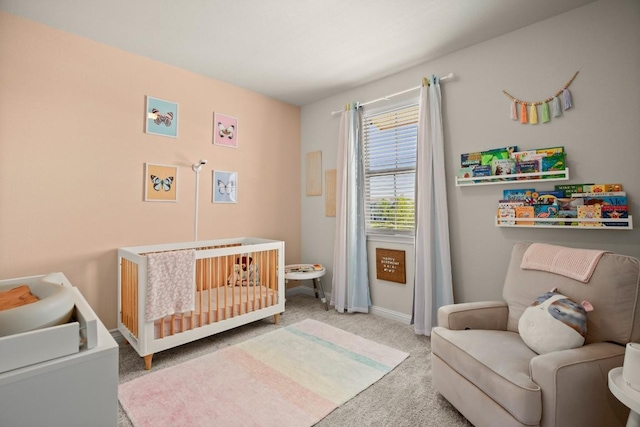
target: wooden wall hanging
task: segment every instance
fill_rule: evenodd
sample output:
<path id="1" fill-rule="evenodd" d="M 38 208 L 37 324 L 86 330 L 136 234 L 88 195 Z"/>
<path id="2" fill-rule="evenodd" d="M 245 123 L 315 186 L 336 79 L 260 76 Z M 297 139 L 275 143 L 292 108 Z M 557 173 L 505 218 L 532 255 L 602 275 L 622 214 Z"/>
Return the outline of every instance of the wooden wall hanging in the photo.
<path id="1" fill-rule="evenodd" d="M 406 284 L 405 251 L 399 250 L 376 248 L 376 275 L 377 279 Z"/>
<path id="2" fill-rule="evenodd" d="M 306 158 L 306 196 L 313 196 L 322 195 L 322 152 L 320 151 L 307 153 Z"/>
<path id="3" fill-rule="evenodd" d="M 335 217 L 336 215 L 336 169 L 325 170 L 325 216 L 330 217 Z"/>

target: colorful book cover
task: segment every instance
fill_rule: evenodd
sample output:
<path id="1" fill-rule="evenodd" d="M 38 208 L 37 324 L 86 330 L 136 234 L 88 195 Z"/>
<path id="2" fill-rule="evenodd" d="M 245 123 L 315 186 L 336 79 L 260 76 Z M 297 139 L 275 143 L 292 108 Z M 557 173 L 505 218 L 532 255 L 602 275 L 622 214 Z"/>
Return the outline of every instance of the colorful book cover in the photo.
<path id="1" fill-rule="evenodd" d="M 479 166 L 475 166 L 473 169 L 473 175 L 474 177 L 487 176 L 491 176 L 491 166 L 489 165 L 481 165 Z M 477 183 L 480 182 L 484 182 L 493 181 L 491 180 L 475 180 L 473 181 Z"/>
<path id="2" fill-rule="evenodd" d="M 534 210 L 534 218 L 558 218 L 558 209 L 557 205 L 547 205 L 542 204 L 533 206 Z M 556 222 L 536 221 L 534 224 L 538 226 L 543 225 L 554 225 Z"/>
<path id="3" fill-rule="evenodd" d="M 514 174 L 515 170 L 515 159 L 493 159 L 491 165 L 492 175 L 498 176 L 509 175 Z M 512 180 L 515 178 L 500 178 L 500 180 Z"/>
<path id="4" fill-rule="evenodd" d="M 475 152 L 473 153 L 469 153 L 461 154 L 461 167 L 466 167 L 480 165 L 481 163 L 481 153 L 479 152 Z"/>
<path id="5" fill-rule="evenodd" d="M 590 189 L 593 184 L 589 183 L 590 184 L 570 184 L 556 185 L 554 186 L 555 190 L 562 191 L 564 192 L 564 197 L 571 197 L 575 193 L 581 193 L 585 192 L 590 191 Z"/>
<path id="6" fill-rule="evenodd" d="M 526 188 L 524 189 L 511 189 L 503 190 L 503 200 L 519 200 L 524 201 L 532 199 L 532 195 L 536 190 L 532 188 Z"/>
<path id="7" fill-rule="evenodd" d="M 516 163 L 516 174 L 534 173 L 538 173 L 540 170 L 539 160 L 526 160 L 522 161 Z M 518 180 L 524 180 L 539 179 L 539 176 L 531 176 L 527 177 L 517 177 Z"/>
<path id="8" fill-rule="evenodd" d="M 525 151 L 511 152 L 510 157 L 514 159 L 517 163 L 530 160 L 529 157 L 537 154 L 536 150 L 529 150 Z"/>
<path id="9" fill-rule="evenodd" d="M 628 206 L 623 206 L 605 205 L 601 207 L 601 213 L 603 220 L 604 218 L 619 219 L 628 218 Z M 603 226 L 628 226 L 628 222 L 603 222 Z"/>
<path id="10" fill-rule="evenodd" d="M 618 197 L 622 196 L 626 196 L 626 192 L 624 191 L 617 191 L 615 192 L 589 192 L 577 193 L 573 193 L 572 196 L 579 197 L 609 197 L 616 196 Z"/>
<path id="11" fill-rule="evenodd" d="M 515 225 L 515 208 L 513 207 L 498 208 L 498 225 Z"/>
<path id="12" fill-rule="evenodd" d="M 601 219 L 601 205 L 584 205 L 577 207 L 577 211 L 578 219 Z M 602 222 L 578 222 L 579 226 L 602 226 Z"/>
<path id="13" fill-rule="evenodd" d="M 556 204 L 557 199 L 564 197 L 564 192 L 560 191 L 551 190 L 549 191 L 538 191 L 534 201 L 534 203 L 539 204 Z"/>
<path id="14" fill-rule="evenodd" d="M 559 211 L 576 211 L 578 206 L 584 205 L 584 199 L 579 197 L 575 198 L 571 197 L 556 198 L 556 203 L 558 206 Z"/>
<path id="15" fill-rule="evenodd" d="M 534 206 L 517 206 L 515 210 L 517 220 L 516 221 L 516 225 L 534 225 L 534 221 L 527 221 L 521 219 L 530 219 L 534 217 Z"/>
<path id="16" fill-rule="evenodd" d="M 500 148 L 481 152 L 481 165 L 491 165 L 491 162 L 495 159 L 509 159 L 512 152 L 518 151 L 516 146 L 512 146 L 510 147 Z"/>
<path id="17" fill-rule="evenodd" d="M 577 209 L 573 210 L 559 210 L 558 213 L 558 218 L 577 218 Z M 578 222 L 572 221 L 567 221 L 565 222 L 558 222 L 558 225 L 574 226 L 578 226 Z"/>
<path id="18" fill-rule="evenodd" d="M 589 192 L 599 193 L 606 192 L 617 192 L 622 191 L 622 185 L 620 184 L 593 184 L 590 189 Z"/>
<path id="19" fill-rule="evenodd" d="M 565 164 L 565 153 L 550 155 L 548 155 L 541 159 L 541 172 L 554 171 L 563 171 L 566 169 Z M 544 179 L 561 178 L 566 175 L 545 175 L 541 177 Z"/>
<path id="20" fill-rule="evenodd" d="M 517 206 L 524 206 L 525 202 L 522 200 L 516 200 L 501 199 L 498 203 L 498 208 L 514 208 Z"/>
<path id="21" fill-rule="evenodd" d="M 585 205 L 604 205 L 623 206 L 628 205 L 627 198 L 626 196 L 590 196 L 586 197 L 583 197 Z"/>
<path id="22" fill-rule="evenodd" d="M 536 149 L 536 153 L 541 154 L 546 154 L 547 156 L 551 156 L 557 154 L 564 153 L 564 148 L 563 146 L 559 146 L 557 147 L 553 147 Z"/>
<path id="23" fill-rule="evenodd" d="M 473 175 L 473 167 L 463 167 L 458 169 L 458 178 L 471 178 Z"/>

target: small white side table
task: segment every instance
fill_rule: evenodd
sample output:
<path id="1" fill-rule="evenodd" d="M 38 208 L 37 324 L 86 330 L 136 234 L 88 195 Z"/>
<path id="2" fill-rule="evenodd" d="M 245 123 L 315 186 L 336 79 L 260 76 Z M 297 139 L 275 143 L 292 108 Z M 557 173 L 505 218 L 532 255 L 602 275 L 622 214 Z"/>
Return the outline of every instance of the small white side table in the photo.
<path id="1" fill-rule="evenodd" d="M 609 371 L 608 378 L 608 384 L 612 394 L 626 406 L 630 408 L 630 412 L 626 426 L 627 427 L 640 427 L 640 392 L 633 389 L 625 382 L 622 376 L 622 366 Z"/>
<path id="2" fill-rule="evenodd" d="M 325 306 L 325 310 L 328 310 L 328 303 L 325 297 L 321 279 L 326 273 L 324 266 L 318 270 L 314 269 L 314 264 L 297 264 L 293 265 L 285 265 L 285 283 L 289 280 L 312 280 L 313 282 L 315 297 L 318 298 L 320 292 L 320 298 Z M 299 271 L 304 270 L 306 271 Z"/>

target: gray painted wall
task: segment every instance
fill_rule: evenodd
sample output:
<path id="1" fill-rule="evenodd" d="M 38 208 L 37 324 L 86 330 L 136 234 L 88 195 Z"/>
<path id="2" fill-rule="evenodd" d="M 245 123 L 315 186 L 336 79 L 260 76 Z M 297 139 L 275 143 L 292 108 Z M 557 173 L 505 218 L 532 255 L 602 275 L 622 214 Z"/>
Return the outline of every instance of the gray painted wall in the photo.
<path id="1" fill-rule="evenodd" d="M 447 183 L 454 293 L 457 302 L 499 299 L 512 245 L 517 241 L 534 241 L 588 248 L 600 248 L 640 258 L 640 72 L 640 2 L 636 0 L 602 0 L 426 63 L 406 71 L 306 106 L 302 107 L 302 182 L 305 182 L 305 154 L 320 149 L 323 155 L 323 170 L 335 168 L 339 117 L 330 114 L 349 101 L 364 102 L 419 85 L 423 76 L 455 72 L 457 80 L 442 83 Z M 569 229 L 497 228 L 493 224 L 497 202 L 506 186 L 455 187 L 455 177 L 461 153 L 478 151 L 516 144 L 523 149 L 565 145 L 571 180 L 556 182 L 533 182 L 538 190 L 553 189 L 554 184 L 579 183 L 622 183 L 629 198 L 629 212 L 637 218 L 635 229 L 626 231 Z M 322 263 L 329 269 L 324 281 L 326 291 L 330 292 L 335 218 L 324 217 L 324 196 L 306 196 L 302 184 L 302 261 Z M 524 100 L 544 99 L 559 90 L 578 68 L 580 73 L 572 85 L 574 108 L 547 124 L 525 125 L 509 120 L 509 102 L 502 89 Z M 375 307 L 407 316 L 411 313 L 413 278 L 409 271 L 407 286 L 377 281 L 372 273 L 372 302 Z M 407 257 L 413 257 L 412 244 L 370 242 L 369 247 L 407 248 Z"/>

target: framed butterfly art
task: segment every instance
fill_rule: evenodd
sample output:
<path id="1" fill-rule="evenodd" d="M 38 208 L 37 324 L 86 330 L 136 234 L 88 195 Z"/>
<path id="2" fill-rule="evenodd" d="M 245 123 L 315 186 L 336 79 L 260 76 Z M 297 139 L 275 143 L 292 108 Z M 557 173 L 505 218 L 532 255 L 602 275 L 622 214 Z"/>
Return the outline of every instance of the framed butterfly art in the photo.
<path id="1" fill-rule="evenodd" d="M 238 134 L 238 119 L 234 117 L 218 113 L 214 113 L 213 134 L 213 144 L 220 145 L 233 148 L 237 148 Z"/>
<path id="2" fill-rule="evenodd" d="M 237 172 L 220 171 L 214 170 L 213 173 L 213 179 L 212 202 L 215 203 L 237 203 L 237 188 L 238 184 L 237 179 Z"/>
<path id="3" fill-rule="evenodd" d="M 146 96 L 146 106 L 145 129 L 145 133 L 177 138 L 178 112 L 178 104 L 168 101 L 148 96 Z"/>
<path id="4" fill-rule="evenodd" d="M 177 202 L 178 167 L 171 165 L 165 165 L 145 163 L 145 201 L 173 202 Z"/>

